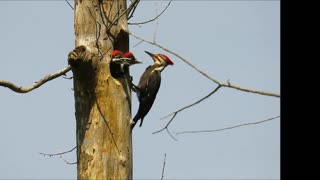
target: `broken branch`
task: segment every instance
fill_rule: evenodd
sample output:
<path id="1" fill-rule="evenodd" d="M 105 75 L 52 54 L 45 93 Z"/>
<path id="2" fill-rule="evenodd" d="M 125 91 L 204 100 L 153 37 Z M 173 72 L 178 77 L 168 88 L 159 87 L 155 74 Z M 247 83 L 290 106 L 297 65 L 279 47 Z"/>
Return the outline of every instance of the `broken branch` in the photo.
<path id="1" fill-rule="evenodd" d="M 0 86 L 6 87 L 18 93 L 27 93 L 39 87 L 45 83 L 58 77 L 65 74 L 66 73 L 71 70 L 71 67 L 69 66 L 55 73 L 48 75 L 36 82 L 34 84 L 27 87 L 18 86 L 11 82 L 3 80 L 0 80 Z"/>

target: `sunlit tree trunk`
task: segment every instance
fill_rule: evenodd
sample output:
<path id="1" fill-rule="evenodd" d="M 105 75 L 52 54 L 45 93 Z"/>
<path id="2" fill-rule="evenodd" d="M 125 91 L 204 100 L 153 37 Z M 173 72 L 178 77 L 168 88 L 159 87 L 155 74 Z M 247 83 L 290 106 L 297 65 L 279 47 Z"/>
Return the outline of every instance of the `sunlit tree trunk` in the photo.
<path id="1" fill-rule="evenodd" d="M 126 0 L 75 0 L 74 12 L 75 48 L 68 56 L 68 61 L 72 68 L 74 83 L 75 110 L 76 122 L 77 160 L 78 179 L 132 179 L 132 151 L 130 123 L 131 113 L 131 92 L 128 83 L 128 79 L 124 76 L 117 74 L 117 67 L 110 68 L 110 54 L 114 48 L 124 51 L 128 51 L 129 39 L 127 32 L 128 28 L 127 23 Z"/>

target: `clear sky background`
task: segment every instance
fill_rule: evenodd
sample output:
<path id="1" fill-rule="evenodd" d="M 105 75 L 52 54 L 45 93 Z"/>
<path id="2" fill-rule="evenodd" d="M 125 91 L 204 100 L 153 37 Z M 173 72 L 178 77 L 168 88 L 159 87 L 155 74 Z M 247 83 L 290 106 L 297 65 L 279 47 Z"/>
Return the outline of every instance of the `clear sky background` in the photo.
<path id="1" fill-rule="evenodd" d="M 167 154 L 164 179 L 280 179 L 280 119 L 252 126 L 247 126 L 219 132 L 211 133 L 176 135 L 178 141 L 174 141 L 165 131 L 156 135 L 151 134 L 165 125 L 169 119 L 159 120 L 164 116 L 203 97 L 217 86 L 176 57 L 154 46 L 144 43 L 134 47 L 139 41 L 130 36 L 130 49 L 143 64 L 132 66 L 131 73 L 136 84 L 144 69 L 153 62 L 143 50 L 166 54 L 176 63 L 163 71 L 162 85 L 153 108 L 146 117 L 142 128 L 136 127 L 133 133 L 134 179 L 161 179 L 164 154 Z M 263 1 L 212 1 L 173 1 L 165 13 L 159 18 L 156 36 L 156 42 L 176 52 L 213 77 L 223 82 L 229 81 L 239 86 L 278 93 L 280 93 L 280 1 L 267 0 Z M 58 157 L 44 157 L 38 152 L 54 153 L 72 149 L 75 145 L 75 125 L 73 87 L 73 81 L 60 77 L 27 94 L 18 94 L 6 88 L 0 87 L 0 121 L 1 125 L 0 138 L 0 179 L 16 178 L 41 179 L 76 179 L 76 165 L 68 165 Z M 44 76 L 57 71 L 67 66 L 67 55 L 74 47 L 73 11 L 64 0 L 46 1 L 0 1 L 0 79 L 10 81 L 23 86 L 30 85 Z M 248 93 L 226 88 L 222 88 L 214 95 L 200 104 L 180 113 L 169 127 L 172 133 L 187 130 L 217 129 L 249 122 L 263 120 L 280 114 L 280 99 Z M 142 0 L 130 22 L 140 22 L 152 18 L 166 6 L 169 1 L 150 1 Z M 153 40 L 156 22 L 141 26 L 130 26 L 130 31 L 149 40 Z M 133 94 L 132 111 L 135 115 L 138 105 L 137 98 Z M 63 157 L 71 162 L 76 161 L 75 151 Z M 67 76 L 73 76 L 70 71 Z"/>

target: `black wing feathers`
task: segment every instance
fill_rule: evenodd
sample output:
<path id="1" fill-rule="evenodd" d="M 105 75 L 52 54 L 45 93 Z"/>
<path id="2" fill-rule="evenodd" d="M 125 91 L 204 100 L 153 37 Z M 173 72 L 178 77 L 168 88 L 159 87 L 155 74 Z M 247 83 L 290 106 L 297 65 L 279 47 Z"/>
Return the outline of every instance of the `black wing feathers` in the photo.
<path id="1" fill-rule="evenodd" d="M 150 66 L 150 68 L 149 66 L 141 77 L 138 87 L 138 94 L 137 92 L 139 103 L 139 108 L 137 113 L 133 119 L 134 122 L 136 122 L 140 119 L 141 119 L 140 126 L 141 127 L 144 118 L 150 110 L 153 104 L 160 87 L 161 82 L 161 78 L 160 71 L 156 70 Z"/>

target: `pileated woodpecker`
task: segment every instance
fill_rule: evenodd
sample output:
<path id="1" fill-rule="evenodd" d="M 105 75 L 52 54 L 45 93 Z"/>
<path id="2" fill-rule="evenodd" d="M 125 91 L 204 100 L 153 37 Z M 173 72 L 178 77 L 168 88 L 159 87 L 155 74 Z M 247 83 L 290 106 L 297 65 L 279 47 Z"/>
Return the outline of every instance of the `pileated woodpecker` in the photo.
<path id="1" fill-rule="evenodd" d="M 112 61 L 116 62 L 117 61 L 118 61 L 122 58 L 124 57 L 123 52 L 119 50 L 113 50 L 112 55 L 111 53 L 112 59 Z"/>
<path id="2" fill-rule="evenodd" d="M 113 63 L 120 64 L 121 72 L 125 72 L 124 67 L 128 67 L 134 64 L 142 63 L 140 61 L 136 60 L 136 59 L 132 53 L 130 52 L 126 52 L 124 55 L 121 51 L 117 50 L 114 50 L 112 53 L 112 61 Z"/>
<path id="3" fill-rule="evenodd" d="M 143 62 L 138 61 L 135 57 L 131 52 L 127 52 L 124 54 L 124 58 L 122 58 L 124 66 L 125 65 L 130 66 L 130 65 L 142 63 Z"/>
<path id="4" fill-rule="evenodd" d="M 139 104 L 139 108 L 137 113 L 133 119 L 133 123 L 132 127 L 133 129 L 135 125 L 140 118 L 141 120 L 139 127 L 140 126 L 141 128 L 143 121 L 144 118 L 150 110 L 153 104 L 161 84 L 161 73 L 165 68 L 167 65 L 171 65 L 175 64 L 170 60 L 170 58 L 163 54 L 153 54 L 147 51 L 144 51 L 149 55 L 150 55 L 154 62 L 154 64 L 147 67 L 145 71 L 142 75 L 139 82 L 138 86 L 132 85 L 133 87 L 132 86 L 133 91 L 137 92 L 138 99 L 140 103 Z"/>

